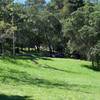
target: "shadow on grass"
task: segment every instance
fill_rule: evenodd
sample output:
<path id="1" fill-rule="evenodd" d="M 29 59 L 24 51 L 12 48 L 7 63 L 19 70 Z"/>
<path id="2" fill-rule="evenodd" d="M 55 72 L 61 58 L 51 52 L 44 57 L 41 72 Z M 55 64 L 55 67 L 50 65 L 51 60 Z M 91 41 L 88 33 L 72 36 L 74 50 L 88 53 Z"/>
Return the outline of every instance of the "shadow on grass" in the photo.
<path id="1" fill-rule="evenodd" d="M 18 70 L 14 70 L 14 69 L 8 69 L 6 70 L 6 74 L 4 74 L 4 72 L 2 72 L 3 74 L 0 74 L 0 82 L 5 83 L 5 84 L 9 84 L 10 83 L 11 84 L 11 82 L 15 82 L 16 84 L 22 84 L 25 85 L 26 84 L 26 85 L 35 85 L 39 87 L 44 87 L 44 88 L 59 88 L 59 89 L 71 90 L 71 91 L 79 91 L 79 92 L 90 93 L 90 92 L 88 92 L 87 88 L 90 88 L 93 87 L 93 86 L 90 85 L 74 84 L 68 82 L 58 81 L 57 80 L 51 81 L 51 80 L 47 80 L 47 79 L 40 79 L 41 78 L 35 77 L 30 74 L 29 74 L 27 72 L 24 72 L 24 71 L 18 71 Z M 68 72 L 68 73 L 77 73 L 77 72 L 66 71 L 66 70 L 58 69 L 51 66 L 48 66 L 48 65 L 42 66 L 43 67 L 51 70 L 56 70 L 56 71 L 63 71 L 63 72 Z M 37 59 L 44 59 L 43 57 L 41 58 L 41 57 L 32 58 L 32 59 L 30 58 L 30 60 L 35 61 L 36 60 L 37 61 Z M 8 59 L 11 60 L 12 63 L 16 63 L 14 59 Z M 24 59 L 24 58 L 22 58 L 22 55 L 21 58 L 19 57 L 18 58 L 15 58 L 15 59 Z M 52 60 L 52 59 L 47 58 L 45 60 Z M 25 59 L 28 59 L 29 60 L 29 58 L 26 57 Z M 40 66 L 41 67 L 41 66 Z M 85 90 L 86 89 L 86 90 Z M 19 100 L 19 99 L 18 100 Z"/>
<path id="2" fill-rule="evenodd" d="M 30 99 L 29 98 L 28 96 L 23 96 L 13 95 L 9 96 L 4 94 L 0 94 L 0 100 L 32 100 Z"/>
<path id="3" fill-rule="evenodd" d="M 33 68 L 35 66 L 32 66 L 31 62 L 33 62 L 33 64 L 39 64 L 38 61 L 39 60 L 41 59 L 44 60 L 54 61 L 50 58 L 46 57 L 40 57 L 33 55 L 26 55 L 26 54 L 22 56 L 8 57 L 1 57 L 0 59 L 5 63 L 10 63 L 14 65 L 24 67 L 28 67 L 29 69 L 29 67 Z"/>
<path id="4" fill-rule="evenodd" d="M 14 82 L 19 85 L 19 84 L 26 85 L 35 85 L 39 87 L 48 88 L 56 88 L 63 89 L 67 90 L 76 91 L 87 93 L 91 93 L 89 91 L 85 90 L 85 89 L 93 87 L 94 86 L 88 85 L 74 84 L 66 82 L 54 80 L 53 81 L 45 79 L 41 79 L 36 77 L 34 77 L 29 74 L 25 72 L 21 72 L 14 70 L 9 70 L 9 73 L 6 75 L 0 75 L 0 80 L 2 83 L 9 84 L 10 83 L 11 85 L 11 82 Z"/>
<path id="5" fill-rule="evenodd" d="M 29 54 L 20 54 L 22 55 L 18 55 L 14 57 L 1 57 L 0 59 L 1 59 L 5 62 L 9 62 L 16 65 L 22 65 L 24 64 L 20 62 L 20 63 L 16 61 L 19 60 L 25 60 L 25 62 L 28 62 L 26 61 L 30 60 L 36 64 L 38 64 L 38 60 L 40 59 L 45 60 L 53 61 L 51 58 L 47 57 L 42 57 Z M 27 63 L 25 64 L 27 64 L 28 67 L 29 65 Z"/>
<path id="6" fill-rule="evenodd" d="M 15 60 L 16 59 L 29 60 L 39 60 L 37 59 L 49 60 L 53 61 L 51 58 L 47 57 L 43 57 L 32 54 L 22 54 L 20 55 L 15 56 Z"/>
<path id="7" fill-rule="evenodd" d="M 93 65 L 82 65 L 82 67 L 84 67 L 97 72 L 100 72 L 100 69 L 97 68 L 92 66 Z"/>
<path id="8" fill-rule="evenodd" d="M 39 65 L 39 67 L 40 67 L 52 70 L 57 71 L 59 71 L 69 73 L 77 74 L 81 74 L 82 73 L 72 71 L 60 69 L 47 65 Z"/>

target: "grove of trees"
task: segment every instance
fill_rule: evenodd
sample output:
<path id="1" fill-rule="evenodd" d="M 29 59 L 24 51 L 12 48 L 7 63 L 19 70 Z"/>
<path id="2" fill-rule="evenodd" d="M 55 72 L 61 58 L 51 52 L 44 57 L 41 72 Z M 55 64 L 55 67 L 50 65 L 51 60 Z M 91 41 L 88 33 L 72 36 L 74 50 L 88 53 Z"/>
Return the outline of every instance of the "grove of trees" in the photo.
<path id="1" fill-rule="evenodd" d="M 16 53 L 20 53 L 20 51 L 24 48 L 28 48 L 28 51 L 33 50 L 42 53 L 40 52 L 44 51 L 48 52 L 48 56 L 70 57 L 78 58 L 80 59 L 91 60 L 94 68 L 99 69 L 100 69 L 100 4 L 98 0 L 87 0 L 52 0 L 48 3 L 47 4 L 45 0 L 26 0 L 25 4 L 17 3 L 14 2 L 14 0 L 0 0 L 0 54 L 3 55 L 15 55 Z"/>

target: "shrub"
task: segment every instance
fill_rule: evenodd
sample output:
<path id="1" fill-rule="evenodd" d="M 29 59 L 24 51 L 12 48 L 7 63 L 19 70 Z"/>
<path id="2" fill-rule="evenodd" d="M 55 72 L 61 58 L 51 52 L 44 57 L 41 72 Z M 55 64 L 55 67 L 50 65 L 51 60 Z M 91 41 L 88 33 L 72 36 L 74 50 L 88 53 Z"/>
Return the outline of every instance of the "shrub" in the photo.
<path id="1" fill-rule="evenodd" d="M 92 64 L 93 69 L 98 70 L 100 70 L 100 41 L 94 46 L 96 47 L 92 48 L 91 54 Z"/>

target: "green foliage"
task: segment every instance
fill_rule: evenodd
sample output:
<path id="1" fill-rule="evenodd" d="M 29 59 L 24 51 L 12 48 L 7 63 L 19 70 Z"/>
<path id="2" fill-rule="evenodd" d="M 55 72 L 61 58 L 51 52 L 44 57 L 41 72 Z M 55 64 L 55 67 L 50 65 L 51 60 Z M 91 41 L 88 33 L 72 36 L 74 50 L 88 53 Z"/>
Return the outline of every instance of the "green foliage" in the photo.
<path id="1" fill-rule="evenodd" d="M 100 27 L 99 29 L 100 24 L 99 26 L 100 22 L 99 24 L 100 19 L 99 14 L 100 14 L 99 11 L 95 11 L 95 6 L 88 5 L 87 7 L 87 5 L 83 7 L 78 9 L 78 10 L 72 13 L 70 17 L 66 19 L 63 23 L 65 24 L 63 24 L 64 28 L 63 26 L 64 33 L 64 37 L 69 38 L 69 40 L 68 45 L 71 51 L 74 52 L 72 51 L 77 51 L 81 53 L 85 58 L 86 56 L 86 59 L 90 59 L 90 55 L 91 47 L 92 47 L 99 41 L 100 37 L 99 34 L 100 36 L 100 29 L 99 31 Z"/>
<path id="2" fill-rule="evenodd" d="M 94 46 L 96 47 L 92 48 L 91 53 L 92 65 L 95 70 L 100 70 L 100 41 Z"/>
<path id="3" fill-rule="evenodd" d="M 0 0 L 0 50 L 3 55 L 6 50 L 7 47 L 8 49 L 8 46 L 11 53 L 13 49 L 13 53 L 15 52 L 15 48 L 30 48 L 28 49 L 33 48 L 39 52 L 42 50 L 48 51 L 48 49 L 50 53 L 58 53 L 62 51 L 64 53 L 63 54 L 71 56 L 76 51 L 80 54 L 82 59 L 86 59 L 90 60 L 90 56 L 91 48 L 95 47 L 95 46 L 98 42 L 100 39 L 100 9 L 99 4 L 91 3 L 90 2 L 86 3 L 82 0 L 51 0 L 51 2 L 47 4 L 46 5 L 45 0 L 26 0 L 25 4 L 15 3 L 11 0 L 5 0 L 7 1 L 2 0 L 1 2 Z"/>

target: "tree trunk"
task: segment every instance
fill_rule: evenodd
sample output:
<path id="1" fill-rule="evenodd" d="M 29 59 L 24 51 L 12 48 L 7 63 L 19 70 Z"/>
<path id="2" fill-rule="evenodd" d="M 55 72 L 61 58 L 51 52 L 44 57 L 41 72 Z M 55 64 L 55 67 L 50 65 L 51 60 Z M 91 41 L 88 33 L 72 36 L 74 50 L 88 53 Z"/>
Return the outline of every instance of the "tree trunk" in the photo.
<path id="1" fill-rule="evenodd" d="M 50 41 L 46 33 L 46 37 L 48 44 L 50 54 L 51 56 L 53 49 L 52 51 L 52 46 Z"/>
<path id="2" fill-rule="evenodd" d="M 14 31 L 13 34 L 13 57 L 15 54 L 15 40 Z"/>
<path id="3" fill-rule="evenodd" d="M 41 46 L 37 45 L 37 52 L 40 52 L 40 47 Z"/>
<path id="4" fill-rule="evenodd" d="M 4 44 L 2 42 L 2 52 L 1 50 L 3 56 L 4 54 Z"/>
<path id="5" fill-rule="evenodd" d="M 0 56 L 2 53 L 2 43 L 0 43 Z"/>

